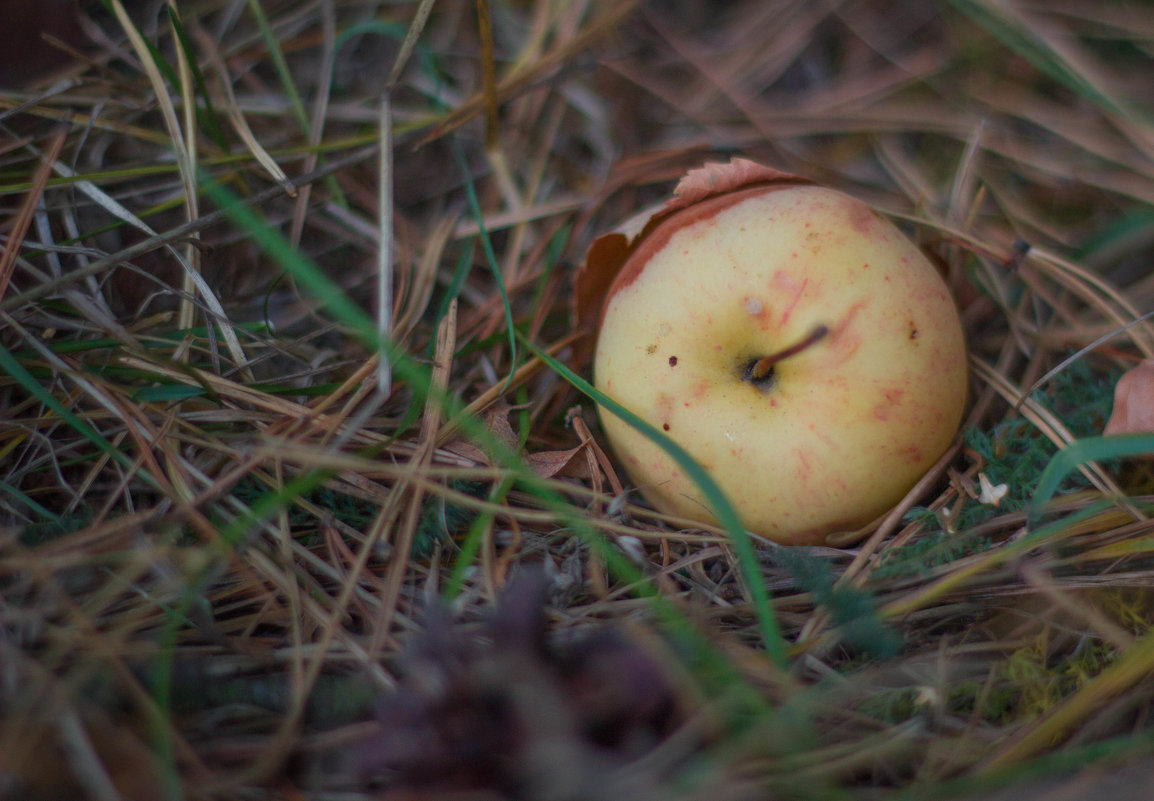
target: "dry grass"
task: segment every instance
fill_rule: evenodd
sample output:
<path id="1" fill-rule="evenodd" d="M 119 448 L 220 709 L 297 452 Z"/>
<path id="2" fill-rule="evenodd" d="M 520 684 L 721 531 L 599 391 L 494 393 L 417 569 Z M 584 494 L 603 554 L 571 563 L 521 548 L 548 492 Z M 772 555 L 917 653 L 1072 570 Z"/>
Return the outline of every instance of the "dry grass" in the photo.
<path id="1" fill-rule="evenodd" d="M 1029 516 L 1042 470 L 1060 447 L 1101 432 L 1118 374 L 1154 352 L 1154 302 L 1154 113 L 1149 104 L 1154 15 L 1141 3 L 845 2 L 438 2 L 423 24 L 421 4 L 357 0 L 208 0 L 179 3 L 183 48 L 162 2 L 89 4 L 66 79 L 19 80 L 0 99 L 0 797 L 30 799 L 481 797 L 562 798 L 853 798 L 962 796 L 1010 778 L 1151 758 L 1154 550 L 1149 463 L 1113 459 L 1083 464 L 1039 518 Z M 854 193 L 900 219 L 947 271 L 970 335 L 973 399 L 961 443 L 895 513 L 845 548 L 760 549 L 744 566 L 725 531 L 683 527 L 649 510 L 614 476 L 591 405 L 534 350 L 588 375 L 588 345 L 570 330 L 570 280 L 590 240 L 661 196 L 688 166 L 738 152 Z M 524 589 L 493 621 L 488 609 L 529 565 L 544 566 L 548 635 L 538 632 L 536 596 Z M 386 274 L 390 345 L 378 352 L 372 314 Z M 999 508 L 979 501 L 979 473 L 1008 490 Z M 741 578 L 754 569 L 771 594 L 771 608 Z M 430 601 L 444 596 L 454 624 Z"/>

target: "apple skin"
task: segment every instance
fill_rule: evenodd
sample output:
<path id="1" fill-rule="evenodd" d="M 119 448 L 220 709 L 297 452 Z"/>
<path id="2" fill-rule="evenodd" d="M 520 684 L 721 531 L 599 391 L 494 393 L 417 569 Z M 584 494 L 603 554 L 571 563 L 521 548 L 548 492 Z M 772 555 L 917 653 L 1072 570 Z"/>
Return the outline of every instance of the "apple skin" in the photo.
<path id="1" fill-rule="evenodd" d="M 595 386 L 681 444 L 722 488 L 748 530 L 782 544 L 819 544 L 831 533 L 860 529 L 897 503 L 951 444 L 963 415 L 967 386 L 966 346 L 957 308 L 939 272 L 899 230 L 862 203 L 839 192 L 811 185 L 759 185 L 697 202 L 666 217 L 639 242 L 611 286 L 602 312 L 594 361 Z M 642 493 L 661 511 L 707 523 L 716 522 L 701 492 L 664 450 L 604 408 L 601 419 L 613 449 Z M 752 361 L 798 343 L 823 324 L 829 333 L 810 347 L 776 364 L 770 381 L 759 386 L 742 377 Z"/>

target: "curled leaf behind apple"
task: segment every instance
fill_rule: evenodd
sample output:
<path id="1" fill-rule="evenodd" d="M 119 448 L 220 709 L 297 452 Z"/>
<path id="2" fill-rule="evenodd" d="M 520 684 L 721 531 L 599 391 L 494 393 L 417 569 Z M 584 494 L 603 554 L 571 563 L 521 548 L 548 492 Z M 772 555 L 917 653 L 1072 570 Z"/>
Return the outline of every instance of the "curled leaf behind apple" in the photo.
<path id="1" fill-rule="evenodd" d="M 897 503 L 949 447 L 960 423 L 966 402 L 967 364 L 965 340 L 956 305 L 937 269 L 896 227 L 856 199 L 747 160 L 735 159 L 729 164 L 711 164 L 687 174 L 668 203 L 645 222 L 635 237 L 612 233 L 593 243 L 584 272 L 616 273 L 598 309 L 594 378 L 597 388 L 667 434 L 690 453 L 724 491 L 749 530 L 782 544 L 819 544 L 832 534 L 862 528 Z M 711 524 L 716 521 L 700 490 L 657 443 L 602 408 L 601 419 L 612 447 L 637 487 L 659 510 Z M 578 284 L 578 302 L 597 296 Z"/>

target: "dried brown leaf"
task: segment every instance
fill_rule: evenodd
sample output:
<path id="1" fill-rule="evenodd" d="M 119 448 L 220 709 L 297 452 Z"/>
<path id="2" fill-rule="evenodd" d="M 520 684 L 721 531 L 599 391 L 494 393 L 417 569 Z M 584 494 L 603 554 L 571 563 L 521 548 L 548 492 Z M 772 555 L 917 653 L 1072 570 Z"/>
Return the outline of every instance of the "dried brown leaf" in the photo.
<path id="1" fill-rule="evenodd" d="M 1154 432 L 1154 359 L 1146 359 L 1123 375 L 1119 380 L 1115 388 L 1114 409 L 1104 431 L 1105 435 Z"/>
<path id="2" fill-rule="evenodd" d="M 673 196 L 663 205 L 643 211 L 629 219 L 612 232 L 598 237 L 591 245 L 574 281 L 574 311 L 576 326 L 588 332 L 595 332 L 599 324 L 601 311 L 614 281 L 629 257 L 659 223 L 677 211 L 707 199 L 756 186 L 783 183 L 809 184 L 807 179 L 743 158 L 734 158 L 729 163 L 711 162 L 687 172 L 678 183 Z"/>
<path id="3" fill-rule="evenodd" d="M 525 458 L 526 463 L 539 477 L 548 478 L 559 476 L 577 478 L 591 478 L 589 462 L 584 455 L 584 446 L 578 446 L 568 450 L 561 450 L 545 451 L 527 454 Z"/>
<path id="4" fill-rule="evenodd" d="M 520 447 L 520 439 L 508 420 L 509 413 L 517 408 L 509 404 L 504 399 L 499 399 L 483 412 L 482 416 L 489 431 L 505 446 L 515 450 Z M 444 449 L 480 464 L 492 466 L 493 462 L 488 454 L 480 447 L 463 437 L 455 437 L 444 445 Z"/>
<path id="5" fill-rule="evenodd" d="M 785 182 L 794 183 L 810 183 L 796 175 L 769 167 L 745 158 L 733 158 L 729 163 L 711 162 L 688 172 L 674 190 L 675 197 L 666 204 L 664 213 L 685 207 L 712 197 L 746 188 L 756 184 Z"/>
<path id="6" fill-rule="evenodd" d="M 579 445 L 571 449 L 544 451 L 524 454 L 525 463 L 534 473 L 543 478 L 562 477 L 583 478 L 587 479 L 591 477 L 589 461 L 584 455 L 585 445 Z M 483 416 L 489 431 L 506 446 L 513 449 L 519 449 L 520 440 L 509 421 L 509 413 L 521 407 L 511 405 L 503 400 L 499 400 L 486 411 Z M 461 437 L 446 444 L 445 449 L 481 464 L 492 465 L 491 457 L 481 448 Z"/>
<path id="7" fill-rule="evenodd" d="M 578 270 L 574 280 L 574 321 L 577 328 L 590 333 L 596 330 L 606 294 L 614 278 L 627 258 L 630 251 L 630 238 L 622 232 L 614 232 L 597 238 L 591 245 L 584 262 Z"/>
<path id="8" fill-rule="evenodd" d="M 499 400 L 485 412 L 484 417 L 487 427 L 503 444 L 516 450 L 520 443 L 520 438 L 513 429 L 508 418 L 509 413 L 521 407 L 514 407 L 503 400 Z"/>

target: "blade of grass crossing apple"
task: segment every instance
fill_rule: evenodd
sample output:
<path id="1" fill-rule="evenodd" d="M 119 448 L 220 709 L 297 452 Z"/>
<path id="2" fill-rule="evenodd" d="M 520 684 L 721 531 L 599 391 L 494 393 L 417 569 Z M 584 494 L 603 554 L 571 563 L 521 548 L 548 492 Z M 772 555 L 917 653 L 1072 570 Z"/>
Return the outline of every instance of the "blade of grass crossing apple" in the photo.
<path id="1" fill-rule="evenodd" d="M 1040 520 L 1046 503 L 1054 496 L 1065 477 L 1080 465 L 1092 461 L 1132 457 L 1154 452 L 1154 433 L 1091 437 L 1077 440 L 1057 453 L 1049 462 L 1039 478 L 1028 512 L 1029 521 L 1034 524 Z"/>
<path id="2" fill-rule="evenodd" d="M 462 431 L 487 448 L 497 463 L 508 469 L 550 510 L 558 514 L 574 532 L 597 551 L 613 574 L 631 585 L 638 595 L 649 598 L 661 620 L 688 641 L 696 644 L 699 657 L 721 676 L 729 687 L 749 690 L 741 694 L 748 708 L 762 714 L 773 713 L 759 693 L 751 688 L 726 657 L 701 637 L 679 609 L 658 593 L 650 581 L 573 510 L 560 495 L 528 469 L 518 455 L 497 439 L 479 419 L 461 415 L 462 404 L 452 394 L 443 394 L 439 399 L 447 419 L 457 421 Z M 332 315 L 342 320 L 368 349 L 374 351 L 380 348 L 373 321 L 358 308 L 305 257 L 289 247 L 286 239 L 265 224 L 255 212 L 243 205 L 230 192 L 205 175 L 201 182 L 202 189 L 252 237 L 253 241 L 295 277 L 299 284 L 324 302 Z M 777 666 L 786 667 L 785 648 L 764 588 L 759 579 L 752 584 L 756 606 L 766 634 L 767 648 Z M 398 376 L 411 385 L 417 404 L 432 390 L 429 371 L 412 360 L 392 343 L 385 343 Z M 735 539 L 751 570 L 755 570 L 755 556 L 731 509 L 727 518 L 740 536 Z M 552 360 L 562 371 L 574 374 Z"/>
<path id="3" fill-rule="evenodd" d="M 635 428 L 669 454 L 701 490 L 722 526 L 728 532 L 739 559 L 746 583 L 752 596 L 766 650 L 778 667 L 787 668 L 786 646 L 758 566 L 758 560 L 751 541 L 733 508 L 718 485 L 685 449 L 654 427 L 590 384 L 567 367 L 526 340 L 525 346 L 579 391 Z"/>

